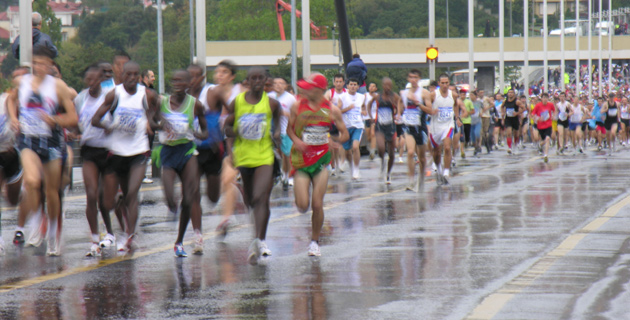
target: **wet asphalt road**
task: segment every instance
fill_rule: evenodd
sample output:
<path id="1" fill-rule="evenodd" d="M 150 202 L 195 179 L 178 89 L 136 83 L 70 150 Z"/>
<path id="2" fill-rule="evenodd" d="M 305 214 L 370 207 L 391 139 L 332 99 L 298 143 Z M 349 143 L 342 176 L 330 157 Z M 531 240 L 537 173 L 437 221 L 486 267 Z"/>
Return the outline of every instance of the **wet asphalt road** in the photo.
<path id="1" fill-rule="evenodd" d="M 213 230 L 220 221 L 220 207 L 211 208 L 204 198 L 202 205 L 204 210 L 205 254 L 175 259 L 172 248 L 178 223 L 169 220 L 158 181 L 143 187 L 138 250 L 133 257 L 122 257 L 112 251 L 99 258 L 83 258 L 89 246 L 89 233 L 84 213 L 84 195 L 79 184 L 66 195 L 65 244 L 62 257 L 46 257 L 44 248 L 21 248 L 10 245 L 16 221 L 16 211 L 3 207 L 2 230 L 7 249 L 0 261 L 0 319 L 75 319 L 164 318 L 187 319 L 209 318 L 330 319 L 630 319 L 630 156 L 630 149 L 623 149 L 612 156 L 590 150 L 584 155 L 551 156 L 547 165 L 530 146 L 516 155 L 508 156 L 504 150 L 476 158 L 459 159 L 449 186 L 439 186 L 429 177 L 421 193 L 405 191 L 406 164 L 395 164 L 391 187 L 378 180 L 379 160 L 361 159 L 362 180 L 352 183 L 348 174 L 330 179 L 325 211 L 326 215 L 320 258 L 307 257 L 306 251 L 310 237 L 310 214 L 297 214 L 292 193 L 277 186 L 272 195 L 272 214 L 267 243 L 274 254 L 253 267 L 245 261 L 253 231 L 243 205 L 238 205 L 237 225 L 223 241 Z M 190 226 L 186 240 L 192 239 Z"/>

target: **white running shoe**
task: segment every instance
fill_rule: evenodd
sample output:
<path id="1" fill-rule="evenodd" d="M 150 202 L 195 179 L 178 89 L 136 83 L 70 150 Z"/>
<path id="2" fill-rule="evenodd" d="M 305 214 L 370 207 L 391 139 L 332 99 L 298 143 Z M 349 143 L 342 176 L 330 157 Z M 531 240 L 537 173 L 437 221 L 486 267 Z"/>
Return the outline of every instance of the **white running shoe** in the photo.
<path id="1" fill-rule="evenodd" d="M 360 178 L 360 173 L 359 168 L 353 168 L 352 173 L 352 179 L 355 180 L 359 180 Z"/>
<path id="2" fill-rule="evenodd" d="M 404 161 L 402 157 L 398 157 L 398 163 L 404 163 Z"/>
<path id="3" fill-rule="evenodd" d="M 311 241 L 309 245 L 308 251 L 308 255 L 311 256 L 317 256 L 317 257 L 321 256 L 320 248 L 317 242 L 315 241 Z"/>
<path id="4" fill-rule="evenodd" d="M 260 240 L 257 238 L 252 241 L 252 242 L 249 247 L 248 252 L 248 262 L 253 265 L 257 264 L 259 258 L 261 254 L 260 245 Z"/>
<path id="5" fill-rule="evenodd" d="M 193 254 L 198 255 L 202 255 L 203 253 L 203 244 L 204 242 L 202 234 L 198 233 L 194 236 L 195 238 L 193 246 Z"/>
<path id="6" fill-rule="evenodd" d="M 49 256 L 59 256 L 60 254 L 60 243 L 61 243 L 59 234 L 55 235 L 57 236 L 52 237 L 48 237 L 47 242 L 47 250 L 46 254 Z"/>
<path id="7" fill-rule="evenodd" d="M 382 159 L 381 164 L 380 172 L 379 174 L 379 178 L 383 178 L 385 176 L 386 168 L 386 163 L 384 159 Z"/>
<path id="8" fill-rule="evenodd" d="M 262 256 L 271 256 L 272 254 L 271 250 L 268 247 L 266 243 L 266 241 L 262 240 L 264 241 L 260 241 L 260 252 Z"/>
<path id="9" fill-rule="evenodd" d="M 294 185 L 294 181 L 293 177 L 290 177 L 288 180 L 288 184 L 289 186 L 293 186 Z"/>
<path id="10" fill-rule="evenodd" d="M 142 183 L 147 184 L 152 184 L 153 182 L 153 180 L 151 178 L 147 177 L 145 177 L 142 182 Z"/>
<path id="11" fill-rule="evenodd" d="M 108 248 L 117 242 L 116 241 L 115 235 L 109 234 L 109 232 L 99 244 L 100 247 L 103 248 Z"/>
<path id="12" fill-rule="evenodd" d="M 101 256 L 101 249 L 100 245 L 96 243 L 92 243 L 90 248 L 88 252 L 84 255 L 87 257 L 97 257 Z"/>
<path id="13" fill-rule="evenodd" d="M 28 232 L 29 236 L 26 242 L 27 246 L 39 247 L 43 242 L 47 229 L 48 220 L 46 218 L 44 213 L 40 207 L 37 213 L 33 214 L 28 224 Z"/>

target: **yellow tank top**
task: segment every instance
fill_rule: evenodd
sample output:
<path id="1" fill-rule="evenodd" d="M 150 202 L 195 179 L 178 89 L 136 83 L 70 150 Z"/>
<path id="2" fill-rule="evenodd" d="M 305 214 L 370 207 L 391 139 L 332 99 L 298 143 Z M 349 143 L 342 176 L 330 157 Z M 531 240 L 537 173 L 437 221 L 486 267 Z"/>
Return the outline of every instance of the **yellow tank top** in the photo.
<path id="1" fill-rule="evenodd" d="M 237 96 L 235 100 L 234 112 L 235 116 L 234 131 L 238 134 L 234 141 L 233 151 L 234 163 L 235 167 L 242 167 L 253 168 L 265 165 L 273 165 L 274 160 L 273 145 L 271 137 L 271 126 L 272 112 L 267 94 L 263 92 L 261 100 L 255 105 L 249 104 L 244 97 L 246 93 L 242 93 Z"/>

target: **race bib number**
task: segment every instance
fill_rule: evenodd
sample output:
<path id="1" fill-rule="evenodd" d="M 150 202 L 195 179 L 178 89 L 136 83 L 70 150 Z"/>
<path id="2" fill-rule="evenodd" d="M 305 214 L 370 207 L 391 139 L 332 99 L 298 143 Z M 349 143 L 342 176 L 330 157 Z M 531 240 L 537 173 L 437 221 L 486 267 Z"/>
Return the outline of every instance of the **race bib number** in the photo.
<path id="1" fill-rule="evenodd" d="M 559 120 L 563 121 L 567 120 L 567 113 L 563 112 L 560 112 L 558 116 Z"/>
<path id="2" fill-rule="evenodd" d="M 116 111 L 114 124 L 116 128 L 121 131 L 130 134 L 135 134 L 138 128 L 138 124 L 142 118 L 144 110 L 142 109 L 134 109 L 128 108 L 118 107 Z"/>
<path id="3" fill-rule="evenodd" d="M 523 113 L 523 117 L 527 117 L 528 113 L 529 112 L 525 110 Z"/>
<path id="4" fill-rule="evenodd" d="M 172 133 L 178 137 L 185 136 L 189 131 L 189 126 L 188 119 L 187 115 L 183 114 L 165 114 L 166 121 L 170 124 Z"/>
<path id="5" fill-rule="evenodd" d="M 612 109 L 609 109 L 608 111 L 608 115 L 612 117 L 617 116 L 618 109 L 616 108 Z"/>
<path id="6" fill-rule="evenodd" d="M 259 113 L 257 114 L 248 114 L 242 115 L 239 121 L 238 130 L 239 134 L 243 139 L 250 140 L 261 140 L 264 136 L 266 124 L 265 119 L 265 114 Z"/>
<path id="7" fill-rule="evenodd" d="M 328 144 L 329 140 L 328 139 L 329 127 L 319 126 L 309 126 L 305 127 L 302 133 L 302 141 L 308 145 L 312 145 L 315 146 Z"/>
<path id="8" fill-rule="evenodd" d="M 550 115 L 549 111 L 543 111 L 540 116 L 542 121 L 546 121 L 550 119 Z"/>
<path id="9" fill-rule="evenodd" d="M 446 122 L 453 121 L 453 111 L 452 107 L 441 107 L 439 108 L 438 109 L 438 114 L 437 121 L 442 123 Z"/>
<path id="10" fill-rule="evenodd" d="M 393 121 L 393 117 L 392 110 L 388 108 L 378 109 L 378 115 L 377 119 L 379 124 L 388 125 L 392 123 Z"/>
<path id="11" fill-rule="evenodd" d="M 514 117 L 514 109 L 510 108 L 507 108 L 506 111 L 506 115 L 509 117 Z"/>
<path id="12" fill-rule="evenodd" d="M 622 112 L 621 114 L 621 118 L 625 120 L 628 119 L 630 119 L 630 112 Z"/>
<path id="13" fill-rule="evenodd" d="M 420 121 L 419 116 L 420 118 L 419 110 L 415 109 L 406 109 L 404 113 L 403 114 L 403 123 L 406 125 L 416 126 L 420 125 Z"/>
<path id="14" fill-rule="evenodd" d="M 42 119 L 43 113 L 42 109 L 36 108 L 27 108 L 25 109 L 21 109 L 20 118 L 20 128 L 22 133 L 27 136 L 52 137 L 52 132 L 50 128 L 46 122 Z"/>

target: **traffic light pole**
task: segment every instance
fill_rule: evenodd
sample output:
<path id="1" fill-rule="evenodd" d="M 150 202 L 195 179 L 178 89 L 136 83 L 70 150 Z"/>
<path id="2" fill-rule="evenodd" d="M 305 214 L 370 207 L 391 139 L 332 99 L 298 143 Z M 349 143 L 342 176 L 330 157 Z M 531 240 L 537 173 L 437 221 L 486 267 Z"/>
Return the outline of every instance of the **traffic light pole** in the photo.
<path id="1" fill-rule="evenodd" d="M 435 0 L 429 0 L 429 46 L 435 46 Z M 427 61 L 429 64 L 429 76 L 430 80 L 436 80 L 435 69 L 435 61 Z"/>

